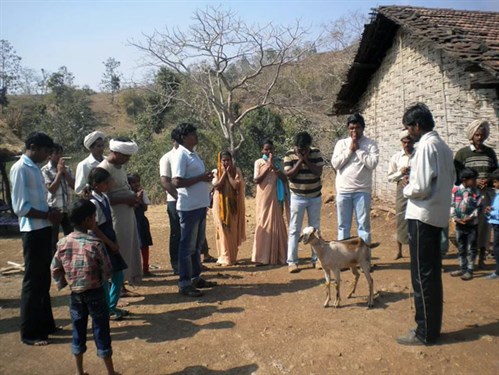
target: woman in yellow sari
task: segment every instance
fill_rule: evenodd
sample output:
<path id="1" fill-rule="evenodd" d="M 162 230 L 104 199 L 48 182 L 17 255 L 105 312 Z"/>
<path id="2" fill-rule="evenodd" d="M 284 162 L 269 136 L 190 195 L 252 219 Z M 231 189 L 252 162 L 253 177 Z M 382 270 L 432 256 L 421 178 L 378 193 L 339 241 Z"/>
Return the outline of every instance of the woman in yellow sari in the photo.
<path id="1" fill-rule="evenodd" d="M 218 253 L 217 265 L 228 266 L 236 264 L 238 249 L 239 245 L 246 239 L 245 232 L 245 186 L 241 170 L 233 164 L 232 156 L 229 151 L 224 151 L 218 154 L 218 161 L 217 176 L 214 182 L 213 209 L 214 218 L 216 229 L 216 242 Z"/>

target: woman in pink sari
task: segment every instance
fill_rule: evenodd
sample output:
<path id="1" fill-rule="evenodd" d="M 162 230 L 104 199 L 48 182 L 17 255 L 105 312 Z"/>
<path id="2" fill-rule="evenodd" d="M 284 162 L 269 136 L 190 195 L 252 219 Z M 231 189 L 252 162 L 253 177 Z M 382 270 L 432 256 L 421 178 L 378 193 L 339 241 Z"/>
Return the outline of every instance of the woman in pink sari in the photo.
<path id="1" fill-rule="evenodd" d="M 282 168 L 282 162 L 273 156 L 273 142 L 270 140 L 264 140 L 262 148 L 262 158 L 255 161 L 254 174 L 254 181 L 257 187 L 256 194 L 256 221 L 255 234 L 252 255 L 252 261 L 257 263 L 257 265 L 274 264 L 286 264 L 287 252 L 287 241 L 288 237 L 284 217 L 284 208 L 288 206 L 287 179 Z M 288 208 L 285 213 L 289 213 Z"/>
<path id="2" fill-rule="evenodd" d="M 218 161 L 217 176 L 214 182 L 213 212 L 216 229 L 216 242 L 218 253 L 218 257 L 217 264 L 221 266 L 228 266 L 236 264 L 238 249 L 239 245 L 246 239 L 245 232 L 245 186 L 241 170 L 234 166 L 231 153 L 227 151 L 219 152 Z"/>

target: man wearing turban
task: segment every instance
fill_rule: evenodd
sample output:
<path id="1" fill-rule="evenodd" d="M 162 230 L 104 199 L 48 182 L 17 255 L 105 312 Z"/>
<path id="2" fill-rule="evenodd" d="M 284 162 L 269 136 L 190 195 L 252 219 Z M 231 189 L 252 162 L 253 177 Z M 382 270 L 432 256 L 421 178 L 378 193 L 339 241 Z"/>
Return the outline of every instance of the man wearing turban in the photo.
<path id="1" fill-rule="evenodd" d="M 140 192 L 136 194 L 131 189 L 128 183 L 126 170 L 124 166 L 129 160 L 131 156 L 138 152 L 138 147 L 136 143 L 125 137 L 119 137 L 111 140 L 109 144 L 110 154 L 97 166 L 106 170 L 110 173 L 112 180 L 107 195 L 110 201 L 111 205 L 114 229 L 116 233 L 119 250 L 129 268 L 125 270 L 125 278 L 130 284 L 140 280 L 142 276 L 142 270 L 140 250 L 140 245 L 134 211 L 134 206 L 139 203 L 142 198 Z"/>
<path id="2" fill-rule="evenodd" d="M 85 187 L 87 183 L 87 179 L 91 169 L 96 168 L 103 159 L 103 154 L 105 146 L 105 134 L 100 131 L 94 131 L 86 136 L 84 139 L 84 145 L 86 149 L 90 151 L 90 155 L 78 164 L 77 166 L 75 178 L 75 192 L 80 195 L 84 193 Z"/>
<path id="3" fill-rule="evenodd" d="M 483 207 L 490 207 L 494 194 L 494 189 L 492 185 L 492 181 L 489 181 L 489 176 L 498 166 L 497 156 L 494 150 L 484 144 L 490 134 L 490 125 L 488 121 L 478 119 L 471 122 L 466 131 L 468 140 L 470 144 L 458 150 L 455 156 L 454 160 L 457 176 L 456 184 L 460 185 L 460 173 L 465 168 L 471 168 L 478 172 L 478 177 L 477 184 L 481 194 Z M 479 213 L 478 232 L 478 237 L 477 246 L 479 250 L 479 255 L 478 268 L 484 268 L 486 252 L 489 246 L 490 238 L 490 226 L 488 223 L 483 210 Z"/>

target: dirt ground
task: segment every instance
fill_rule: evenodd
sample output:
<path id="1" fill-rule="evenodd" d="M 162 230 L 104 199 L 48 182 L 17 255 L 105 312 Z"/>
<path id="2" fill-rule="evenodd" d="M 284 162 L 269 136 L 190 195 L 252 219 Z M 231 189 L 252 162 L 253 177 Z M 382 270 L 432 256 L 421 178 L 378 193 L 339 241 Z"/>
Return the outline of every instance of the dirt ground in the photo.
<path id="1" fill-rule="evenodd" d="M 362 275 L 356 296 L 346 300 L 346 292 L 351 284 L 352 276 L 349 271 L 342 273 L 342 306 L 338 309 L 322 307 L 325 296 L 322 271 L 310 267 L 310 248 L 300 247 L 301 273 L 289 274 L 286 267 L 254 267 L 250 262 L 254 223 L 254 200 L 247 199 L 247 240 L 240 249 L 240 265 L 221 269 L 209 263 L 205 278 L 219 282 L 219 286 L 207 291 L 204 297 L 197 299 L 179 296 L 177 292 L 176 279 L 171 273 L 168 254 L 168 221 L 164 206 L 152 206 L 148 212 L 154 243 L 151 253 L 156 277 L 145 279 L 133 288 L 141 297 L 123 299 L 132 314 L 127 320 L 111 323 L 115 368 L 123 374 L 339 374 L 343 373 L 420 374 L 499 374 L 499 283 L 482 278 L 492 270 L 492 260 L 487 261 L 488 271 L 478 271 L 472 281 L 466 282 L 450 277 L 449 271 L 457 268 L 456 249 L 451 245 L 450 258 L 444 260 L 444 314 L 442 339 L 438 345 L 430 347 L 402 347 L 393 339 L 414 325 L 409 288 L 410 284 L 408 250 L 404 247 L 405 257 L 396 261 L 392 260 L 395 248 L 395 222 L 393 216 L 377 210 L 373 212 L 373 240 L 381 242 L 381 246 L 372 252 L 376 266 L 373 276 L 378 296 L 373 310 L 366 309 L 367 285 Z M 68 305 L 68 291 L 51 290 L 53 309 L 57 324 L 64 328 L 47 347 L 31 347 L 21 344 L 19 337 L 19 300 L 22 276 L 0 276 L 0 374 L 70 374 L 75 372 L 73 358 L 70 352 L 71 332 Z M 0 267 L 6 266 L 7 261 L 22 262 L 21 240 L 17 235 L 1 235 L 0 240 Z M 328 239 L 336 238 L 336 217 L 334 203 L 323 205 L 322 228 L 323 236 Z M 103 364 L 96 356 L 92 338 L 90 333 L 84 365 L 89 374 L 104 374 Z M 212 254 L 216 255 L 212 216 L 208 220 L 207 235 Z"/>

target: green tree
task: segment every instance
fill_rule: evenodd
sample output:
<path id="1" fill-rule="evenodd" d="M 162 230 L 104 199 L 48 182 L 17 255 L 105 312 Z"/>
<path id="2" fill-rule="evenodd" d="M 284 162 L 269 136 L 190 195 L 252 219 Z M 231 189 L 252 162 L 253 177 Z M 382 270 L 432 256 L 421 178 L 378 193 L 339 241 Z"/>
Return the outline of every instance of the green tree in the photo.
<path id="1" fill-rule="evenodd" d="M 2 112 L 8 104 L 7 94 L 15 89 L 19 78 L 21 56 L 20 58 L 9 41 L 2 39 L 0 42 L 0 104 Z"/>
<path id="2" fill-rule="evenodd" d="M 111 103 L 114 103 L 116 94 L 120 90 L 122 74 L 117 70 L 122 63 L 113 58 L 109 57 L 106 61 L 103 62 L 105 70 L 102 76 L 101 85 L 101 89 L 106 92 L 111 93 Z"/>

